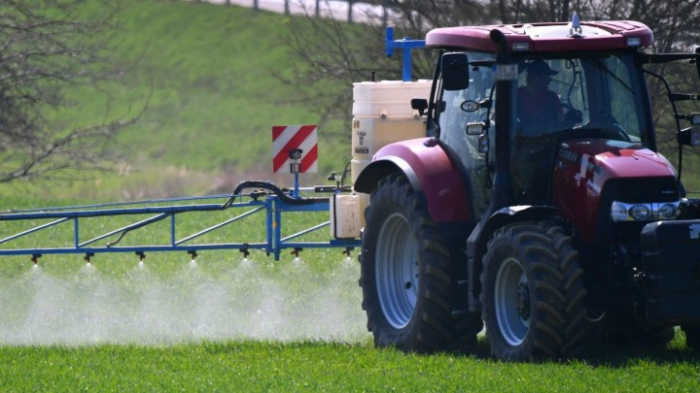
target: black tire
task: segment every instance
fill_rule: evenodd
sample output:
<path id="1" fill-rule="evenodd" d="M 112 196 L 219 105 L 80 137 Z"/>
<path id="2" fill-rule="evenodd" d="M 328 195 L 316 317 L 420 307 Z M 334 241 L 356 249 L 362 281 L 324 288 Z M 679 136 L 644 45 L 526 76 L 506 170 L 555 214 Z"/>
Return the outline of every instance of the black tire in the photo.
<path id="1" fill-rule="evenodd" d="M 522 222 L 507 225 L 497 230 L 488 244 L 487 254 L 483 258 L 484 269 L 481 276 L 482 288 L 483 317 L 492 355 L 497 359 L 515 361 L 570 358 L 579 355 L 583 349 L 586 336 L 586 326 L 584 298 L 586 293 L 583 283 L 583 273 L 578 263 L 578 252 L 573 249 L 570 237 L 565 235 L 562 228 L 549 222 L 536 223 Z"/>
<path id="2" fill-rule="evenodd" d="M 700 351 L 700 325 L 685 325 L 681 327 L 681 328 L 685 334 L 686 338 L 686 347 L 691 349 L 695 351 Z"/>
<path id="3" fill-rule="evenodd" d="M 479 315 L 474 313 L 457 316 L 453 316 L 457 285 L 453 272 L 449 249 L 445 244 L 440 230 L 423 207 L 404 176 L 395 175 L 383 179 L 372 194 L 371 203 L 365 212 L 366 224 L 362 237 L 361 268 L 360 286 L 363 292 L 363 308 L 366 312 L 368 320 L 368 330 L 372 332 L 376 347 L 395 347 L 404 351 L 426 353 L 451 350 L 472 350 L 476 344 L 476 335 L 483 326 Z"/>

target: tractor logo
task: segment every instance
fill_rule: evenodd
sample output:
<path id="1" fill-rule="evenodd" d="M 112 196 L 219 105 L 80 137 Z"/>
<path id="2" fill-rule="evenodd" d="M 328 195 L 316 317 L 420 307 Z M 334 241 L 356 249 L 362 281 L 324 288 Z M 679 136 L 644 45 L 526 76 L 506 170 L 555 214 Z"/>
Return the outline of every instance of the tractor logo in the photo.
<path id="1" fill-rule="evenodd" d="M 689 233 L 690 239 L 700 239 L 700 224 L 691 224 L 693 225 L 689 225 L 689 227 L 690 235 Z"/>

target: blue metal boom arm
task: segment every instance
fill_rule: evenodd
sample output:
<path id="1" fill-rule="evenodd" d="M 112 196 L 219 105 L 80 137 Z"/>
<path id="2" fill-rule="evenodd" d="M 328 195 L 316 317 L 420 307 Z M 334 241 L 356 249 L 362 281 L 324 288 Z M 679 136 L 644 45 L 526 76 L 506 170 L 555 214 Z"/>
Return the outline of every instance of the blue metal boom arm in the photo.
<path id="1" fill-rule="evenodd" d="M 251 186 L 261 186 L 268 191 L 243 194 L 240 186 L 233 194 L 100 204 L 92 205 L 20 210 L 0 214 L 0 224 L 15 221 L 32 222 L 33 227 L 12 234 L 0 239 L 0 255 L 31 255 L 33 261 L 44 254 L 85 254 L 87 260 L 97 253 L 134 253 L 142 257 L 148 252 L 183 251 L 195 256 L 198 251 L 213 250 L 238 249 L 247 256 L 250 250 L 261 250 L 274 255 L 275 260 L 279 260 L 282 249 L 292 249 L 293 255 L 305 248 L 318 248 L 337 247 L 344 248 L 347 253 L 360 244 L 359 240 L 299 241 L 290 241 L 330 225 L 328 220 L 282 238 L 282 212 L 320 212 L 329 210 L 329 198 L 307 198 L 296 195 L 289 196 L 271 183 L 251 182 Z M 203 243 L 195 243 L 193 240 L 263 211 L 267 214 L 265 239 L 258 242 Z M 55 227 L 69 221 L 73 222 L 73 243 L 57 247 L 35 248 L 12 247 L 14 242 L 31 234 Z M 177 239 L 177 217 L 187 213 L 221 211 L 227 211 L 232 209 L 245 210 L 214 225 Z M 170 218 L 170 231 L 169 242 L 155 245 L 118 246 L 119 242 L 129 233 Z M 81 223 L 87 218 L 117 216 L 137 217 L 148 214 L 153 215 L 88 239 L 81 242 Z M 91 246 L 99 241 L 116 237 L 116 239 L 103 246 Z M 205 203 L 206 200 L 224 199 L 223 203 Z M 36 220 L 54 220 L 47 223 L 35 224 Z"/>

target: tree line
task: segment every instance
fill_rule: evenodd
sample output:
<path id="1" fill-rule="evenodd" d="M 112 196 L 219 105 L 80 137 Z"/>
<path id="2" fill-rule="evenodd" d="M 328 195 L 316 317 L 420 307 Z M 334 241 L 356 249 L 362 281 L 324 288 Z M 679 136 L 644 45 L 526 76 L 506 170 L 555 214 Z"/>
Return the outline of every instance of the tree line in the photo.
<path id="1" fill-rule="evenodd" d="M 8 182 L 20 179 L 46 178 L 60 174 L 66 169 L 87 169 L 108 168 L 111 154 L 110 142 L 116 133 L 136 121 L 137 117 L 121 118 L 110 113 L 107 106 L 101 123 L 72 126 L 61 125 L 52 120 L 52 115 L 74 104 L 67 94 L 70 89 L 88 88 L 100 89 L 124 71 L 115 68 L 107 39 L 119 29 L 113 19 L 117 8 L 114 2 L 103 0 L 96 15 L 85 15 L 83 0 L 0 0 L 0 182 Z"/>
<path id="2" fill-rule="evenodd" d="M 395 37 L 423 38 L 432 27 L 569 21 L 575 11 L 582 20 L 635 20 L 646 24 L 654 33 L 654 50 L 658 52 L 689 52 L 700 43 L 700 32 L 697 28 L 697 22 L 700 18 L 700 0 L 671 0 L 665 1 L 645 0 L 443 0 L 369 0 L 364 2 L 389 7 L 393 16 L 389 23 L 395 27 Z M 352 83 L 370 79 L 373 75 L 378 79 L 396 80 L 401 79 L 400 55 L 390 59 L 384 56 L 384 32 L 382 14 L 374 15 L 376 22 L 360 27 L 347 27 L 343 22 L 316 18 L 311 15 L 305 20 L 294 24 L 295 29 L 290 45 L 295 54 L 307 65 L 294 76 L 296 81 L 303 81 L 304 100 L 315 107 L 322 119 L 341 117 L 347 119 L 350 115 L 348 109 L 352 100 Z M 700 91 L 697 75 L 693 74 L 694 67 L 679 67 L 675 63 L 655 66 L 654 71 L 661 71 L 681 91 Z M 665 91 L 657 81 L 650 79 L 650 90 L 657 123 L 670 123 Z M 427 51 L 414 51 L 412 75 L 414 79 L 431 77 L 434 60 Z M 675 148 L 674 133 L 663 133 L 659 141 L 671 150 Z"/>
<path id="3" fill-rule="evenodd" d="M 109 38 L 119 30 L 114 17 L 120 2 L 100 0 L 100 12 L 93 14 L 80 13 L 85 0 L 0 0 L 0 182 L 51 176 L 65 169 L 109 168 L 110 142 L 114 135 L 137 120 L 139 115 L 123 118 L 111 113 L 109 106 L 105 109 L 104 120 L 98 124 L 72 127 L 56 125 L 49 114 L 73 104 L 65 92 L 84 85 L 98 90 L 125 72 L 113 62 Z M 391 11 L 388 21 L 383 11 L 371 16 L 377 22 L 360 25 L 316 17 L 313 11 L 305 18 L 293 18 L 289 46 L 303 64 L 288 81 L 298 87 L 299 99 L 317 110 L 321 123 L 330 119 L 345 119 L 348 125 L 352 100 L 352 82 L 372 79 L 401 79 L 400 56 L 384 57 L 384 24 L 389 23 L 395 27 L 397 37 L 422 38 L 432 27 L 552 21 L 568 21 L 575 10 L 582 20 L 623 19 L 639 20 L 654 31 L 656 52 L 691 51 L 700 41 L 700 33 L 696 25 L 700 17 L 700 0 L 513 0 L 368 0 L 363 2 L 382 6 Z M 667 64 L 658 66 L 681 91 L 700 91 L 697 75 L 688 75 L 692 68 Z M 427 51 L 415 51 L 413 78 L 430 78 L 434 60 Z M 666 101 L 653 99 L 657 122 L 670 122 Z M 652 97 L 666 97 L 661 86 L 652 82 Z M 661 142 L 672 146 L 673 135 L 668 133 Z"/>

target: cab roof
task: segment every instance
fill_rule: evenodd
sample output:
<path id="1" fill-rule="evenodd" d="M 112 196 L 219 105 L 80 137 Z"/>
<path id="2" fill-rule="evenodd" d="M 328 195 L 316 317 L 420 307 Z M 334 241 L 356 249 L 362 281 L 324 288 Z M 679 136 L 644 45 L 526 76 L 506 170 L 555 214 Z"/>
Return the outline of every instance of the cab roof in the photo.
<path id="1" fill-rule="evenodd" d="M 490 38 L 491 30 L 498 30 L 503 34 L 511 50 L 518 52 L 558 52 L 621 49 L 633 46 L 645 47 L 653 45 L 653 32 L 644 24 L 639 22 L 623 20 L 625 21 L 608 21 L 580 22 L 580 29 L 573 29 L 571 23 L 541 23 L 502 25 L 468 26 L 438 28 L 430 31 L 426 37 L 426 46 L 434 48 L 455 48 L 487 52 L 497 52 L 498 48 L 496 43 Z"/>

